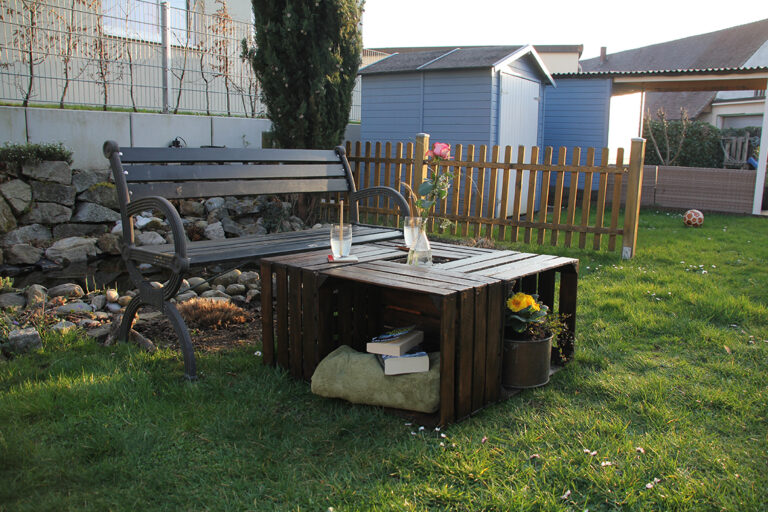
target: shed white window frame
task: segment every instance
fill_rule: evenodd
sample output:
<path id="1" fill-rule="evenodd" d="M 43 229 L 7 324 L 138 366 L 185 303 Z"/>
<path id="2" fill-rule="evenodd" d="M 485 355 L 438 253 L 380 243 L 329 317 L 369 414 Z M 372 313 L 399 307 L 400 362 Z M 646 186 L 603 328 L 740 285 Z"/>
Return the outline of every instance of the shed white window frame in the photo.
<path id="1" fill-rule="evenodd" d="M 109 35 L 148 42 L 161 43 L 162 35 L 162 18 L 160 0 L 101 0 L 101 12 L 103 16 L 103 22 L 104 32 Z M 175 46 L 184 46 L 191 43 L 194 33 L 190 30 L 193 25 L 191 18 L 194 14 L 193 8 L 196 0 L 167 0 L 170 5 L 171 44 Z"/>

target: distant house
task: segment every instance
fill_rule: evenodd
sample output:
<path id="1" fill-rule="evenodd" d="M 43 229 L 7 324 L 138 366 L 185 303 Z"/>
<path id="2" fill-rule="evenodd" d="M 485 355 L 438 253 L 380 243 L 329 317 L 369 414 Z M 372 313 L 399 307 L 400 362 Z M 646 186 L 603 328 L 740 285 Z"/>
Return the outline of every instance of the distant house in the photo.
<path id="1" fill-rule="evenodd" d="M 604 48 L 601 56 L 581 61 L 582 72 L 639 72 L 669 70 L 707 70 L 749 68 L 768 66 L 768 19 L 713 32 L 611 54 L 606 53 Z M 755 126 L 761 126 L 765 99 L 765 89 L 760 90 L 722 91 L 648 92 L 645 98 L 645 113 L 654 116 L 659 109 L 663 109 L 668 119 L 680 119 L 680 108 L 684 108 L 690 118 L 708 122 L 720 128 Z"/>

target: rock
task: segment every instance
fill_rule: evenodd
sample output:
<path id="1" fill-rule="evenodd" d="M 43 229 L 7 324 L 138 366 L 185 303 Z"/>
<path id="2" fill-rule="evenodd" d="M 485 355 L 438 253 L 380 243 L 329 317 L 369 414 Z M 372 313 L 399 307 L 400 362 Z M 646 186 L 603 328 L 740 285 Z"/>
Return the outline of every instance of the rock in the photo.
<path id="1" fill-rule="evenodd" d="M 162 226 L 162 220 L 158 218 L 150 216 L 139 216 L 134 219 L 134 225 L 135 229 L 143 229 L 153 223 Z"/>
<path id="2" fill-rule="evenodd" d="M 156 232 L 152 231 L 140 233 L 137 237 L 137 239 L 140 245 L 158 245 L 165 244 L 166 242 L 165 238 Z"/>
<path id="3" fill-rule="evenodd" d="M 25 293 L 26 302 L 28 307 L 33 307 L 40 306 L 44 305 L 47 300 L 48 296 L 47 294 L 48 290 L 44 286 L 37 284 L 32 284 L 26 288 Z"/>
<path id="4" fill-rule="evenodd" d="M 211 285 L 204 279 L 200 277 L 193 277 L 188 279 L 190 289 L 198 293 L 202 293 L 211 289 Z"/>
<path id="5" fill-rule="evenodd" d="M 116 222 L 114 227 L 110 230 L 110 233 L 115 234 L 122 234 L 123 232 L 122 227 L 122 223 L 120 220 Z"/>
<path id="6" fill-rule="evenodd" d="M 217 297 L 229 299 L 230 297 L 225 293 L 218 290 L 210 290 L 201 294 L 200 297 L 205 298 L 215 298 Z"/>
<path id="7" fill-rule="evenodd" d="M 291 216 L 288 220 L 293 230 L 296 231 L 304 230 L 305 226 L 303 220 L 296 216 Z"/>
<path id="8" fill-rule="evenodd" d="M 52 326 L 51 330 L 59 333 L 64 334 L 68 332 L 77 327 L 74 323 L 64 320 L 62 320 Z"/>
<path id="9" fill-rule="evenodd" d="M 72 184 L 72 172 L 68 163 L 64 161 L 45 161 L 33 164 L 29 163 L 22 166 L 22 174 L 31 178 L 42 181 L 53 182 L 68 185 Z"/>
<path id="10" fill-rule="evenodd" d="M 260 300 L 261 294 L 261 293 L 260 289 L 250 289 L 246 292 L 245 301 L 247 302 L 251 302 Z"/>
<path id="11" fill-rule="evenodd" d="M 0 295 L 0 308 L 20 308 L 25 306 L 26 300 L 24 296 L 20 294 L 16 293 L 4 293 Z"/>
<path id="12" fill-rule="evenodd" d="M 223 219 L 229 217 L 226 208 L 220 208 L 210 211 L 207 216 L 206 221 L 210 224 L 214 223 L 219 222 Z"/>
<path id="13" fill-rule="evenodd" d="M 117 255 L 121 254 L 122 242 L 122 236 L 110 233 L 106 233 L 99 237 L 97 243 L 97 247 L 104 253 L 112 255 Z"/>
<path id="14" fill-rule="evenodd" d="M 0 198 L 0 233 L 5 233 L 9 231 L 14 230 L 17 226 L 17 222 L 13 212 L 11 208 L 8 204 L 4 199 Z"/>
<path id="15" fill-rule="evenodd" d="M 164 287 L 164 284 L 157 281 L 153 281 L 149 283 L 151 287 L 155 289 L 159 289 Z"/>
<path id="16" fill-rule="evenodd" d="M 227 292 L 226 291 L 226 287 L 221 284 L 217 284 L 219 285 L 215 285 L 212 289 L 217 290 L 223 293 Z"/>
<path id="17" fill-rule="evenodd" d="M 72 184 L 75 188 L 78 194 L 85 191 L 94 185 L 101 183 L 107 183 L 111 181 L 111 171 L 107 169 L 108 170 L 74 170 L 72 177 Z"/>
<path id="18" fill-rule="evenodd" d="M 114 302 L 116 303 L 108 303 L 106 306 L 107 311 L 111 313 L 119 313 L 122 309 L 122 308 L 119 303 Z"/>
<path id="19" fill-rule="evenodd" d="M 221 219 L 222 228 L 225 234 L 230 234 L 236 236 L 242 236 L 244 232 L 244 228 L 227 216 Z"/>
<path id="20" fill-rule="evenodd" d="M 198 296 L 195 292 L 190 290 L 180 294 L 176 295 L 175 300 L 178 302 L 184 302 L 191 299 L 195 298 Z"/>
<path id="21" fill-rule="evenodd" d="M 240 199 L 232 197 L 227 197 L 224 206 L 231 214 L 238 217 L 255 213 L 259 213 L 260 209 L 259 200 L 252 198 L 244 198 Z"/>
<path id="22" fill-rule="evenodd" d="M 216 286 L 220 285 L 225 287 L 231 285 L 229 284 L 238 283 L 239 278 L 242 274 L 241 270 L 235 269 L 234 270 L 227 272 L 224 274 L 213 279 L 212 284 Z"/>
<path id="23" fill-rule="evenodd" d="M 78 314 L 90 313 L 93 311 L 90 305 L 85 303 L 81 301 L 73 301 L 58 307 L 55 310 L 56 315 L 65 316 L 63 315 Z"/>
<path id="24" fill-rule="evenodd" d="M 249 235 L 266 235 L 268 232 L 266 228 L 262 224 L 257 222 L 256 224 L 250 225 L 245 228 L 244 234 Z"/>
<path id="25" fill-rule="evenodd" d="M 78 327 L 87 328 L 85 329 L 90 328 L 97 327 L 101 325 L 101 323 L 95 320 L 88 318 L 83 318 L 78 321 L 77 324 Z"/>
<path id="26" fill-rule="evenodd" d="M 4 350 L 16 354 L 23 354 L 34 350 L 43 349 L 42 342 L 40 335 L 34 327 L 14 330 L 8 334 L 8 342 L 3 345 Z"/>
<path id="27" fill-rule="evenodd" d="M 208 225 L 205 229 L 205 235 L 207 239 L 212 240 L 225 239 L 225 233 L 221 222 L 217 222 Z"/>
<path id="28" fill-rule="evenodd" d="M 205 200 L 205 210 L 208 212 L 219 209 L 223 207 L 225 203 L 225 199 L 222 197 L 213 197 Z"/>
<path id="29" fill-rule="evenodd" d="M 110 209 L 95 203 L 83 202 L 77 208 L 74 215 L 72 217 L 72 221 L 90 223 L 108 223 L 120 220 L 120 215 L 116 212 Z"/>
<path id="30" fill-rule="evenodd" d="M 244 285 L 249 288 L 255 285 L 260 287 L 260 273 L 255 271 L 249 271 L 245 272 L 242 272 L 238 277 L 237 283 Z"/>
<path id="31" fill-rule="evenodd" d="M 111 317 L 110 316 L 108 312 L 101 311 L 98 311 L 94 312 L 94 318 L 100 320 L 107 320 Z"/>
<path id="32" fill-rule="evenodd" d="M 179 212 L 182 216 L 186 216 L 201 217 L 205 214 L 205 206 L 202 202 L 191 200 L 181 200 L 179 206 Z"/>
<path id="33" fill-rule="evenodd" d="M 113 289 L 107 289 L 105 293 L 105 297 L 108 303 L 114 303 L 118 301 L 119 297 L 117 290 Z"/>
<path id="34" fill-rule="evenodd" d="M 52 238 L 51 231 L 49 228 L 40 224 L 32 224 L 30 225 L 24 226 L 9 232 L 3 237 L 3 245 L 7 247 L 15 244 L 26 243 L 49 240 Z"/>
<path id="35" fill-rule="evenodd" d="M 24 180 L 15 179 L 0 185 L 0 192 L 16 214 L 21 214 L 29 207 L 32 199 L 32 189 Z"/>
<path id="36" fill-rule="evenodd" d="M 66 283 L 50 288 L 48 291 L 48 297 L 56 297 L 60 296 L 70 298 L 79 298 L 84 296 L 84 292 L 82 288 L 78 285 L 73 283 Z"/>
<path id="37" fill-rule="evenodd" d="M 44 202 L 55 203 L 67 206 L 74 206 L 76 193 L 74 186 L 69 185 L 65 185 L 57 183 L 53 183 L 36 181 L 31 181 L 32 197 L 35 202 Z"/>
<path id="38" fill-rule="evenodd" d="M 53 237 L 57 239 L 76 236 L 83 237 L 92 236 L 97 237 L 107 232 L 107 226 L 100 224 L 72 223 L 67 223 L 65 224 L 60 224 L 53 227 Z"/>
<path id="39" fill-rule="evenodd" d="M 80 193 L 77 198 L 80 201 L 84 201 L 98 204 L 110 209 L 117 210 L 119 209 L 119 203 L 117 197 L 115 184 L 102 182 L 91 185 L 87 190 Z"/>
<path id="40" fill-rule="evenodd" d="M 112 327 L 108 324 L 106 325 L 102 325 L 93 329 L 89 329 L 86 333 L 87 336 L 92 338 L 101 343 L 105 343 L 105 342 L 110 334 Z"/>
<path id="41" fill-rule="evenodd" d="M 96 246 L 97 240 L 93 238 L 73 237 L 69 237 L 56 242 L 44 252 L 47 258 L 58 263 L 65 261 L 71 262 L 86 261 L 91 257 L 100 254 L 100 250 Z"/>
<path id="42" fill-rule="evenodd" d="M 182 293 L 190 289 L 190 285 L 188 280 L 183 278 L 181 284 L 177 293 Z"/>
<path id="43" fill-rule="evenodd" d="M 5 258 L 8 264 L 33 265 L 40 259 L 43 254 L 44 250 L 28 244 L 16 244 L 7 248 L 5 252 Z"/>
<path id="44" fill-rule="evenodd" d="M 119 297 L 117 302 L 120 306 L 124 307 L 128 305 L 132 299 L 134 297 L 132 297 L 128 295 L 124 295 Z"/>
<path id="45" fill-rule="evenodd" d="M 241 295 L 246 294 L 246 286 L 236 283 L 234 283 L 227 286 L 225 293 L 230 296 Z"/>
<path id="46" fill-rule="evenodd" d="M 38 202 L 33 204 L 31 209 L 20 218 L 20 224 L 46 224 L 50 225 L 68 222 L 72 217 L 72 209 L 63 205 L 55 203 L 50 203 Z"/>
<path id="47" fill-rule="evenodd" d="M 91 304 L 93 311 L 99 311 L 105 307 L 107 300 L 104 295 L 95 295 L 91 300 Z"/>

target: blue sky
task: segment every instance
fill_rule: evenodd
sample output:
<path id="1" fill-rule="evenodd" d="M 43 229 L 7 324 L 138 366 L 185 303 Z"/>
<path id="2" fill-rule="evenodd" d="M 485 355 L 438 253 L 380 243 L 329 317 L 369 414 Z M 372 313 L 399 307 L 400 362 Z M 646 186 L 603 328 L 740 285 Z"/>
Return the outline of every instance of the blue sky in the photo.
<path id="1" fill-rule="evenodd" d="M 598 56 L 601 46 L 606 46 L 610 53 L 708 32 L 768 18 L 768 3 L 764 0 L 743 0 L 725 4 L 713 2 L 666 0 L 645 0 L 641 2 L 583 0 L 579 2 L 559 0 L 536 1 L 492 0 L 366 0 L 363 21 L 364 44 L 366 48 L 393 46 L 409 46 L 549 44 L 584 44 L 583 58 Z"/>

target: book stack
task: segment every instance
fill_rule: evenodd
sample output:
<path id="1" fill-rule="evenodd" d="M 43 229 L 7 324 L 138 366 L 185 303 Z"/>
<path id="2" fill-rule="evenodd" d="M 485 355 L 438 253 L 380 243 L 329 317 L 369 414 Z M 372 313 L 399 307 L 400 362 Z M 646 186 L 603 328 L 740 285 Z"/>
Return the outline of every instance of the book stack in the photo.
<path id="1" fill-rule="evenodd" d="M 412 326 L 392 330 L 374 338 L 368 343 L 366 348 L 367 352 L 376 354 L 384 371 L 385 375 L 397 375 L 401 374 L 425 372 L 429 371 L 429 358 L 427 353 L 421 349 L 420 344 L 423 340 L 424 333 Z"/>

